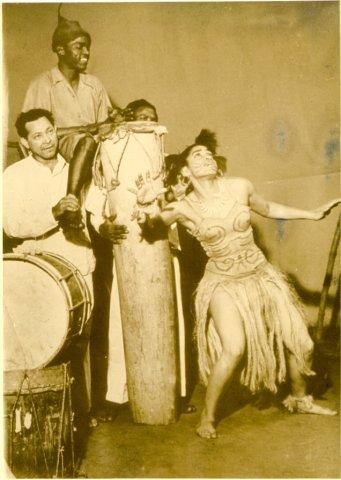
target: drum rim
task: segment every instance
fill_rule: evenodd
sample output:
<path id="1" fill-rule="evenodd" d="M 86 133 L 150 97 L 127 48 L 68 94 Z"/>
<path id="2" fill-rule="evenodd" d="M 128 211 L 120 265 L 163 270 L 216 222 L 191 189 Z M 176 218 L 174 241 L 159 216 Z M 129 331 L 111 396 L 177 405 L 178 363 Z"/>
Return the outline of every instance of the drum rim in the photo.
<path id="1" fill-rule="evenodd" d="M 88 319 L 89 315 L 91 302 L 91 298 L 90 291 L 88 285 L 80 271 L 74 264 L 67 259 L 55 253 L 50 252 L 46 252 L 49 256 L 55 258 L 68 266 L 74 275 L 77 281 L 79 287 L 81 291 L 85 293 L 84 304 L 85 306 L 83 314 L 82 323 L 84 326 L 84 322 Z M 62 282 L 63 286 L 67 283 L 64 279 Z M 84 319 L 85 316 L 85 321 Z"/>
<path id="2" fill-rule="evenodd" d="M 69 268 L 76 279 L 81 292 L 85 291 L 84 308 L 82 319 L 82 325 L 84 325 L 84 317 L 87 318 L 89 312 L 90 298 L 89 288 L 77 267 L 68 260 L 61 256 L 52 252 L 45 251 L 38 254 L 27 254 L 9 253 L 3 254 L 3 263 L 5 260 L 14 261 L 21 261 L 33 264 L 37 266 L 48 274 L 57 284 L 63 294 L 65 311 L 69 319 L 68 327 L 70 323 L 70 307 L 73 307 L 70 293 L 66 287 L 66 282 L 60 273 L 55 267 L 44 260 L 43 256 L 51 257 L 56 259 Z M 67 328 L 58 346 L 52 355 L 49 356 L 47 360 L 37 366 L 31 367 L 27 367 L 28 370 L 44 368 L 53 362 L 53 360 L 57 358 L 65 345 L 68 335 L 69 328 Z M 47 264 L 49 268 L 45 268 Z"/>

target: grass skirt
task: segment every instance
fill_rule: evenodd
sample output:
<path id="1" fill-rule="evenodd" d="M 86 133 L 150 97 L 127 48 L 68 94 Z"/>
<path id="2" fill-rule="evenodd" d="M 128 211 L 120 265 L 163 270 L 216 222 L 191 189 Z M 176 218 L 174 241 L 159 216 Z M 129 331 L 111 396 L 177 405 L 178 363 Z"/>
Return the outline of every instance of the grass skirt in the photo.
<path id="1" fill-rule="evenodd" d="M 207 270 L 198 287 L 195 300 L 196 316 L 196 331 L 198 346 L 200 375 L 202 382 L 206 384 L 213 365 L 220 357 L 222 350 L 220 339 L 217 333 L 212 320 L 208 315 L 210 302 L 215 289 L 220 286 L 227 294 L 227 301 L 231 301 L 239 312 L 243 322 L 246 340 L 246 363 L 241 374 L 241 383 L 246 386 L 254 393 L 263 387 L 276 393 L 278 383 L 283 382 L 286 376 L 286 366 L 284 350 L 284 345 L 295 356 L 301 373 L 307 375 L 314 375 L 307 363 L 307 354 L 311 352 L 312 343 L 308 333 L 299 299 L 283 275 L 265 261 L 252 272 L 240 277 L 230 277 L 226 275 L 214 273 Z"/>

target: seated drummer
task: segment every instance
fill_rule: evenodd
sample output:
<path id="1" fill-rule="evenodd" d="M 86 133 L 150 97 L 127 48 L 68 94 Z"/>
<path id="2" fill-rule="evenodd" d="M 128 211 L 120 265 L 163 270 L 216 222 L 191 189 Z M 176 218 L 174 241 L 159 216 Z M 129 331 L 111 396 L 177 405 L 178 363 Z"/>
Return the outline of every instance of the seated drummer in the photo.
<path id="1" fill-rule="evenodd" d="M 58 56 L 58 65 L 51 70 L 43 73 L 33 80 L 27 91 L 22 110 L 26 112 L 32 109 L 40 108 L 51 111 L 56 123 L 60 151 L 67 162 L 70 162 L 67 193 L 73 195 L 80 201 L 82 187 L 91 179 L 91 168 L 98 142 L 96 135 L 101 136 L 111 130 L 115 122 L 119 122 L 123 119 L 117 108 L 113 109 L 107 93 L 101 82 L 94 76 L 86 73 L 90 54 L 91 37 L 89 33 L 83 29 L 77 21 L 67 20 L 58 13 L 58 24 L 52 36 L 52 49 Z M 60 219 L 62 225 L 77 228 L 80 224 L 78 211 L 75 218 L 75 212 L 66 212 Z"/>
<path id="2" fill-rule="evenodd" d="M 65 212 L 74 212 L 79 210 L 79 202 L 73 194 L 66 194 L 69 167 L 58 150 L 58 141 L 56 128 L 51 113 L 42 109 L 33 109 L 20 114 L 16 122 L 17 131 L 22 143 L 30 153 L 26 158 L 16 162 L 5 169 L 3 176 L 3 226 L 6 233 L 10 238 L 21 239 L 21 244 L 16 248 L 15 253 L 32 253 L 49 252 L 57 254 L 74 264 L 80 272 L 92 293 L 92 273 L 94 269 L 94 259 L 90 243 L 78 244 L 68 241 L 59 227 L 58 221 Z M 80 412 L 88 412 L 90 407 L 90 371 L 88 351 L 85 356 L 81 378 L 76 377 L 77 396 L 75 405 Z M 116 242 L 125 237 L 126 228 L 106 220 L 110 225 L 111 241 Z M 73 367 L 81 362 L 87 346 L 87 338 L 88 332 L 85 332 L 82 352 L 78 354 Z M 96 191 L 95 186 L 91 191 L 93 197 Z M 102 193 L 98 191 L 98 199 Z M 87 325 L 90 329 L 90 320 Z"/>

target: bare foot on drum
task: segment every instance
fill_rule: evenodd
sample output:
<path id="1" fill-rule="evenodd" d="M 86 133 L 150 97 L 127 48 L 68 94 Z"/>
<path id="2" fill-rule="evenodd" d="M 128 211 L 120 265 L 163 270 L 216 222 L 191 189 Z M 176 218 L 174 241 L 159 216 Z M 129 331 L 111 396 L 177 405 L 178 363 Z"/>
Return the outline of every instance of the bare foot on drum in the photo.
<path id="1" fill-rule="evenodd" d="M 217 438 L 217 434 L 216 430 L 214 426 L 214 422 L 208 419 L 206 416 L 205 410 L 202 412 L 200 424 L 196 430 L 196 432 L 200 437 L 208 439 Z"/>

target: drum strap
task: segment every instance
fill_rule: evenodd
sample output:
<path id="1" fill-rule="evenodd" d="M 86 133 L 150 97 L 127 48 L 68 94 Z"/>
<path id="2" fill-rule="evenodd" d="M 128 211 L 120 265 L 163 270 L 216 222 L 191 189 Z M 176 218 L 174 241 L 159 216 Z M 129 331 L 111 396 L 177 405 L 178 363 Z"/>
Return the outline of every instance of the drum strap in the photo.
<path id="1" fill-rule="evenodd" d="M 33 237 L 26 237 L 22 239 L 18 239 L 18 241 L 21 241 L 17 244 L 21 245 L 20 244 L 27 240 L 35 240 L 37 241 L 46 239 L 50 237 L 59 231 L 60 228 L 58 224 L 57 226 L 52 229 L 49 231 L 41 235 Z"/>

